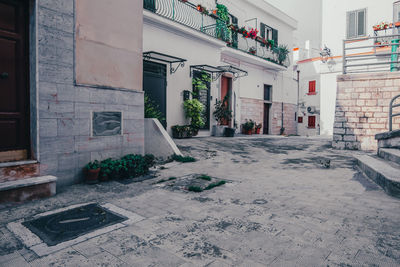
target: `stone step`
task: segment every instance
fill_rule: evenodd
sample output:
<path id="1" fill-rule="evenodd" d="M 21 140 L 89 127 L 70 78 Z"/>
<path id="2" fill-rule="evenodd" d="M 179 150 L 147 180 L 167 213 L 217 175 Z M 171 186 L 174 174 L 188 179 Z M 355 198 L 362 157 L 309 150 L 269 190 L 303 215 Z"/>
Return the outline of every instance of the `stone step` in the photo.
<path id="1" fill-rule="evenodd" d="M 379 157 L 383 158 L 384 159 L 395 163 L 400 164 L 400 149 L 390 148 L 380 148 L 378 153 Z"/>
<path id="2" fill-rule="evenodd" d="M 374 139 L 378 140 L 378 147 L 381 148 L 400 148 L 400 128 L 399 130 L 395 130 L 393 131 L 381 133 L 376 135 Z"/>
<path id="3" fill-rule="evenodd" d="M 25 161 L 17 161 L 4 163 L 0 163 L 0 183 L 35 177 L 39 176 L 40 168 L 40 166 L 38 162 L 33 160 Z"/>
<path id="4" fill-rule="evenodd" d="M 57 178 L 54 176 L 42 176 L 40 177 L 35 177 L 4 182 L 0 183 L 0 203 L 8 203 L 13 202 L 18 203 L 32 200 L 42 198 L 50 197 L 56 194 L 56 184 Z"/>
<path id="5" fill-rule="evenodd" d="M 363 172 L 371 179 L 379 185 L 390 195 L 400 198 L 400 166 L 392 162 L 390 163 L 381 158 L 374 156 L 362 155 L 356 157 L 358 165 Z"/>

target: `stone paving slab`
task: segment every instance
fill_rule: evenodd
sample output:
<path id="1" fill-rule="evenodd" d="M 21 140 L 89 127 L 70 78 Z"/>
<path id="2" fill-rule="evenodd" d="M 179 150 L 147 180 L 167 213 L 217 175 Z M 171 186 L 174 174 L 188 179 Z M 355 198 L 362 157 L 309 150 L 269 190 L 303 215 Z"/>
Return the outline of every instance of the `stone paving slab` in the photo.
<path id="1" fill-rule="evenodd" d="M 158 167 L 156 179 L 127 185 L 111 182 L 94 186 L 77 185 L 51 199 L 38 201 L 0 210 L 0 229 L 10 241 L 7 245 L 0 242 L 0 266 L 6 266 L 12 260 L 23 266 L 220 266 L 400 266 L 400 200 L 391 197 L 352 167 L 357 152 L 331 150 L 328 140 L 320 139 L 293 137 L 214 138 L 210 137 L 176 141 L 182 152 L 194 156 L 199 161 L 185 164 L 170 164 L 163 168 Z M 95 202 L 115 208 L 116 213 L 124 211 L 134 215 L 130 224 L 72 245 L 46 256 L 38 256 L 5 226 L 34 217 L 41 213 L 88 202 Z M 154 184 L 158 180 L 194 174 L 205 174 L 233 182 L 209 191 L 198 193 L 171 191 Z"/>

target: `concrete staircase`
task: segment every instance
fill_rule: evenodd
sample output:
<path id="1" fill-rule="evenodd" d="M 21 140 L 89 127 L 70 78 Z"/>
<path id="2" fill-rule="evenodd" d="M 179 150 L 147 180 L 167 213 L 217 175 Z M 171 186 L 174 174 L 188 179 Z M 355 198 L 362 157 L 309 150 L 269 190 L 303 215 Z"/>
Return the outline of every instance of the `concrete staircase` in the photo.
<path id="1" fill-rule="evenodd" d="M 377 155 L 370 156 L 368 155 L 364 155 L 357 157 L 358 165 L 361 170 L 371 179 L 379 185 L 390 195 L 400 198 L 400 130 L 377 134 L 375 138 L 378 140 L 378 151 Z"/>
<path id="2" fill-rule="evenodd" d="M 26 201 L 53 196 L 56 192 L 56 182 L 57 178 L 53 176 L 40 176 L 40 165 L 35 161 L 15 161 L 17 162 L 0 163 L 0 203 L 20 203 Z"/>

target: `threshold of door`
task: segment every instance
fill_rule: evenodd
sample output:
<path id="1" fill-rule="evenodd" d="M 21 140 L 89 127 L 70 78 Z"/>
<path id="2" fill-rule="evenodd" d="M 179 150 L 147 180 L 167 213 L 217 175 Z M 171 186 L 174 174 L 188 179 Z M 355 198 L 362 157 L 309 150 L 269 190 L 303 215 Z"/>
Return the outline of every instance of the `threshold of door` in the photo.
<path id="1" fill-rule="evenodd" d="M 26 149 L 22 149 L 24 150 L 19 150 L 1 151 L 0 154 L 0 163 L 17 161 L 26 160 L 28 154 Z"/>
<path id="2" fill-rule="evenodd" d="M 34 164 L 37 163 L 37 160 L 23 160 L 19 161 L 5 162 L 0 162 L 0 168 L 11 167 L 19 166 L 24 165 Z"/>

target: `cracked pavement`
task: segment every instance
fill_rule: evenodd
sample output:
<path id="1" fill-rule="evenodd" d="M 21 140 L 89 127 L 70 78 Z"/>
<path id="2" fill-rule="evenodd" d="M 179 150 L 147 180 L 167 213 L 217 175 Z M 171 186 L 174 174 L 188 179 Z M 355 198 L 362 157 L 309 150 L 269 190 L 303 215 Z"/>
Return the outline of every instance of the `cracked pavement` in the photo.
<path id="1" fill-rule="evenodd" d="M 353 155 L 358 152 L 332 150 L 328 140 L 320 138 L 259 136 L 255 137 L 220 138 L 213 137 L 175 140 L 182 152 L 199 160 L 193 163 L 169 163 L 157 170 L 155 179 L 125 185 L 114 181 L 91 186 L 82 184 L 69 187 L 52 198 L 32 202 L 17 206 L 3 206 L 0 212 L 0 266 L 400 266 L 400 200 L 389 196 L 354 168 Z M 109 203 L 144 217 L 141 221 L 71 246 L 44 257 L 39 257 L 5 227 L 8 223 L 22 219 L 26 220 L 39 213 L 86 202 Z M 199 193 L 176 190 L 172 191 L 156 182 L 171 177 L 184 177 L 192 174 L 205 174 L 229 181 L 226 185 Z"/>

